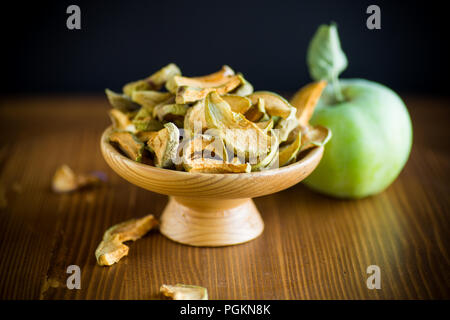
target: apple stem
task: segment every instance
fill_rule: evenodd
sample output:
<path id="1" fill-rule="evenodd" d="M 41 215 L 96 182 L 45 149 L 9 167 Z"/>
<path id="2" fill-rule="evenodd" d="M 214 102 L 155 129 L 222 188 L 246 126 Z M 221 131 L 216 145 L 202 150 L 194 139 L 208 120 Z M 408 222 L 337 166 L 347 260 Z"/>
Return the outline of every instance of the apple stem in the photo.
<path id="1" fill-rule="evenodd" d="M 344 99 L 341 88 L 338 77 L 336 76 L 335 75 L 332 79 L 332 82 L 335 95 L 336 99 L 338 102 L 342 102 Z"/>

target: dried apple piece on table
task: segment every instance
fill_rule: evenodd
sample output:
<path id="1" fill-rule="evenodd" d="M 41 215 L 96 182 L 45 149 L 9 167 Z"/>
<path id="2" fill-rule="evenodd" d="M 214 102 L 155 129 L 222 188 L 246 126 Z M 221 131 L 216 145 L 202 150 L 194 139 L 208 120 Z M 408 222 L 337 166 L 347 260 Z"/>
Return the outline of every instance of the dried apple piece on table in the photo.
<path id="1" fill-rule="evenodd" d="M 223 95 L 231 91 L 241 84 L 241 80 L 238 76 L 234 76 L 229 78 L 227 82 L 219 86 L 213 87 L 202 87 L 186 86 L 182 86 L 178 87 L 176 95 L 176 103 L 183 104 L 197 101 L 203 99 L 211 92 L 216 92 L 220 95 Z"/>
<path id="2" fill-rule="evenodd" d="M 236 155 L 245 155 L 245 158 L 254 157 L 258 158 L 268 153 L 270 149 L 270 137 L 265 133 L 254 123 L 248 120 L 241 114 L 233 112 L 230 107 L 216 92 L 212 92 L 205 98 L 205 117 L 209 128 L 213 128 L 218 129 L 218 133 L 225 143 L 227 148 L 232 149 Z"/>
<path id="3" fill-rule="evenodd" d="M 113 144 L 117 145 L 124 154 L 128 157 L 133 160 L 137 162 L 141 162 L 142 160 L 145 147 L 144 143 L 137 138 L 136 136 L 129 132 L 117 131 L 111 133 L 109 137 L 109 141 Z"/>
<path id="4" fill-rule="evenodd" d="M 147 144 L 155 156 L 154 160 L 155 166 L 163 168 L 167 168 L 173 166 L 173 159 L 176 159 L 179 142 L 179 130 L 175 124 L 169 122 L 165 124 L 163 129 L 159 130 L 157 134 L 149 138 Z"/>
<path id="5" fill-rule="evenodd" d="M 96 176 L 92 175 L 77 174 L 67 165 L 61 165 L 56 171 L 53 177 L 52 182 L 52 187 L 53 191 L 59 193 L 70 192 L 81 189 L 87 187 L 94 186 L 100 183 L 100 179 Z"/>
<path id="6" fill-rule="evenodd" d="M 208 296 L 207 289 L 203 287 L 199 286 L 181 284 L 171 285 L 165 285 L 165 284 L 160 287 L 160 291 L 163 295 L 172 299 L 173 300 L 208 300 Z"/>
<path id="7" fill-rule="evenodd" d="M 127 84 L 123 87 L 123 91 L 126 96 L 132 97 L 133 91 L 152 90 L 160 90 L 166 82 L 176 75 L 181 75 L 181 71 L 175 64 L 171 63 L 150 76 L 144 79 L 131 82 Z"/>
<path id="8" fill-rule="evenodd" d="M 166 84 L 166 88 L 169 92 L 176 93 L 178 88 L 182 86 L 187 86 L 201 88 L 205 88 L 218 87 L 226 83 L 230 80 L 231 76 L 234 76 L 234 71 L 229 67 L 225 65 L 218 71 L 214 73 L 208 75 L 197 77 L 189 77 L 175 76 L 170 79 Z"/>
<path id="9" fill-rule="evenodd" d="M 131 100 L 131 98 L 123 94 L 119 94 L 112 91 L 108 89 L 104 89 L 108 100 L 112 107 L 123 112 L 133 111 L 139 109 L 139 105 Z"/>
<path id="10" fill-rule="evenodd" d="M 115 263 L 128 254 L 129 247 L 123 243 L 127 241 L 135 241 L 139 239 L 159 224 L 153 215 L 148 215 L 139 219 L 132 219 L 113 226 L 106 231 L 101 242 L 97 248 L 95 254 L 98 264 L 102 266 L 109 266 Z"/>
<path id="11" fill-rule="evenodd" d="M 319 100 L 322 93 L 328 82 L 321 80 L 323 81 L 315 82 L 311 83 L 305 86 L 298 91 L 291 100 L 291 104 L 297 109 L 297 117 L 299 122 L 302 126 L 306 126 L 311 118 L 313 114 L 316 105 Z"/>

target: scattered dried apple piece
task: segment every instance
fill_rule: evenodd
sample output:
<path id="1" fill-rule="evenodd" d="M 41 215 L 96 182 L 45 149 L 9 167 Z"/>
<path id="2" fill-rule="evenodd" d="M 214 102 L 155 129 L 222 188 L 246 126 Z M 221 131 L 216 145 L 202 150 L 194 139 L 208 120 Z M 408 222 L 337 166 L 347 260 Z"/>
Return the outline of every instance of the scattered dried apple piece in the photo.
<path id="1" fill-rule="evenodd" d="M 83 188 L 96 185 L 96 184 L 100 183 L 100 179 L 93 175 L 87 175 L 75 174 L 73 170 L 67 165 L 61 165 L 56 171 L 53 177 L 52 182 L 52 188 L 54 192 L 61 193 L 74 191 Z"/>
<path id="2" fill-rule="evenodd" d="M 109 266 L 119 261 L 120 259 L 128 254 L 129 247 L 123 244 L 123 242 L 130 241 L 135 241 L 139 239 L 159 224 L 153 215 L 148 215 L 139 219 L 132 219 L 113 226 L 106 231 L 101 242 L 97 248 L 95 254 L 98 264 L 102 266 Z"/>
<path id="3" fill-rule="evenodd" d="M 165 285 L 165 284 L 160 287 L 160 291 L 163 295 L 172 299 L 173 300 L 208 300 L 208 296 L 207 289 L 203 287 L 199 286 L 181 284 L 171 285 Z"/>

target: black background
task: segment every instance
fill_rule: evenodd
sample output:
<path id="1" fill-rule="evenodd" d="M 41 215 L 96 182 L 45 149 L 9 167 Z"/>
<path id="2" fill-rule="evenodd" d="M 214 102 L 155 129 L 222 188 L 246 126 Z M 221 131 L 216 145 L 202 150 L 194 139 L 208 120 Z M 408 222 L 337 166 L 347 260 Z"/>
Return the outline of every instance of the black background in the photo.
<path id="1" fill-rule="evenodd" d="M 415 3 L 410 1 L 335 1 L 329 0 L 297 1 L 291 0 L 261 1 L 94 1 L 62 1 L 17 2 L 7 7 L 2 3 L 0 22 L 2 41 L 1 55 L 3 67 L 1 93 L 100 92 L 106 87 L 118 90 L 124 82 L 144 77 L 170 62 L 178 63 L 184 75 L 193 76 L 214 72 L 225 64 L 242 73 L 258 89 L 285 91 L 297 89 L 310 80 L 305 61 L 307 46 L 318 25 L 332 21 L 337 22 L 343 48 L 349 58 L 349 67 L 341 76 L 345 78 L 361 77 L 380 82 L 400 92 L 447 95 L 449 53 L 445 46 L 448 40 L 445 3 L 429 1 Z M 66 9 L 72 3 L 81 7 L 81 30 L 67 30 L 66 25 Z M 366 9 L 372 3 L 381 7 L 381 30 L 367 30 L 366 25 Z"/>

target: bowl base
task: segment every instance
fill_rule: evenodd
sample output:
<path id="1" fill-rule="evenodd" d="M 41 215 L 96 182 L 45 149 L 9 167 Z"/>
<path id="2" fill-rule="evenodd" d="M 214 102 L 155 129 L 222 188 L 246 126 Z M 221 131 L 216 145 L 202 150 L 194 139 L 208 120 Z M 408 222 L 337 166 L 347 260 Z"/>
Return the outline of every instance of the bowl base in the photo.
<path id="1" fill-rule="evenodd" d="M 184 244 L 194 246 L 208 246 L 213 247 L 233 245 L 246 242 L 256 238 L 261 234 L 264 228 L 264 223 L 252 199 L 248 198 L 244 199 L 198 199 L 175 197 L 170 197 L 169 202 L 161 216 L 161 221 L 160 230 L 163 235 L 174 241 Z"/>

